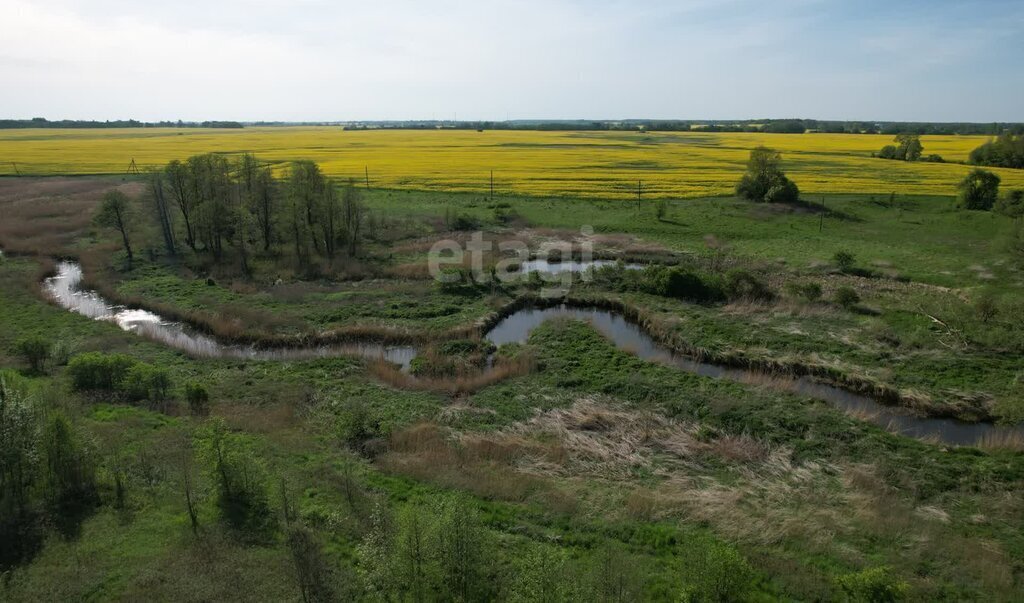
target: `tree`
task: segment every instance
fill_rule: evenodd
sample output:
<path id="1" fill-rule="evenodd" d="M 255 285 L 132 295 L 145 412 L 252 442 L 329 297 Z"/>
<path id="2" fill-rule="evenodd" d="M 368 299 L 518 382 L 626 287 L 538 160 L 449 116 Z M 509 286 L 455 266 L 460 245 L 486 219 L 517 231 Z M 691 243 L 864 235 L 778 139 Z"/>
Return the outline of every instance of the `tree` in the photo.
<path id="1" fill-rule="evenodd" d="M 208 413 L 209 395 L 207 390 L 202 384 L 195 382 L 191 382 L 185 385 L 185 396 L 192 416 L 204 416 Z"/>
<path id="2" fill-rule="evenodd" d="M 96 225 L 116 229 L 121 235 L 129 266 L 134 258 L 128 234 L 131 215 L 128 197 L 120 191 L 114 190 L 104 195 L 98 212 L 95 217 Z"/>
<path id="3" fill-rule="evenodd" d="M 193 183 L 193 175 L 189 167 L 177 160 L 172 160 L 164 169 L 172 197 L 182 216 L 186 231 L 186 243 L 194 252 L 196 248 L 196 239 L 192 223 L 193 214 L 198 201 L 195 196 L 196 189 Z"/>
<path id="4" fill-rule="evenodd" d="M 342 201 L 342 216 L 345 240 L 347 244 L 349 256 L 355 256 L 358 249 L 358 245 L 361 234 L 364 210 L 361 199 L 361 192 L 355 185 L 354 181 L 350 179 L 343 192 Z"/>
<path id="5" fill-rule="evenodd" d="M 962 208 L 970 210 L 990 210 L 997 200 L 1000 180 L 998 175 L 982 169 L 976 168 L 961 181 L 958 186 L 958 205 Z"/>
<path id="6" fill-rule="evenodd" d="M 14 374 L 0 371 L 0 467 L 0 572 L 29 555 L 39 543 L 40 536 L 33 497 L 34 485 L 38 482 L 40 466 L 39 442 L 40 430 L 39 414 L 22 388 L 17 385 L 18 378 Z"/>
<path id="7" fill-rule="evenodd" d="M 176 255 L 176 248 L 172 214 L 165 193 L 163 172 L 152 172 L 149 179 L 150 196 L 167 253 L 172 256 Z"/>
<path id="8" fill-rule="evenodd" d="M 312 531 L 302 525 L 293 525 L 288 528 L 287 543 L 292 556 L 296 572 L 296 576 L 303 602 L 308 603 L 332 602 L 338 599 L 332 584 L 333 580 L 330 566 L 324 556 L 320 545 Z"/>
<path id="9" fill-rule="evenodd" d="M 736 186 L 736 193 L 740 196 L 750 200 L 761 202 L 795 202 L 799 196 L 799 191 L 796 185 L 787 178 L 781 169 L 781 156 L 777 151 L 764 147 L 757 147 L 751 151 L 746 171 Z"/>
<path id="10" fill-rule="evenodd" d="M 919 159 L 923 151 L 923 146 L 920 141 L 920 137 L 916 134 L 910 133 L 901 133 L 896 136 L 894 140 L 898 145 L 897 149 L 896 158 L 906 161 L 915 161 Z"/>
<path id="11" fill-rule="evenodd" d="M 218 489 L 217 505 L 224 520 L 234 529 L 250 536 L 263 536 L 269 527 L 270 509 L 262 468 L 254 458 L 250 450 L 239 436 L 229 432 L 223 420 L 215 419 L 202 432 L 203 451 Z"/>
<path id="12" fill-rule="evenodd" d="M 476 514 L 462 497 L 453 497 L 441 502 L 438 511 L 438 556 L 441 581 L 445 591 L 445 599 L 464 601 L 489 600 L 488 592 L 491 587 L 485 576 L 485 571 L 489 564 L 486 559 L 488 550 L 484 540 L 484 534 L 479 525 Z"/>
<path id="13" fill-rule="evenodd" d="M 95 478 L 95 468 L 91 459 L 82 445 L 70 422 L 63 414 L 55 413 L 50 418 L 44 429 L 41 440 L 45 471 L 44 484 L 45 497 L 53 517 L 66 526 L 67 522 L 73 521 L 98 500 Z"/>
<path id="14" fill-rule="evenodd" d="M 981 145 L 970 153 L 969 162 L 976 165 L 980 165 L 1021 169 L 1024 168 L 1024 135 L 1015 135 L 1009 132 L 1005 132 L 995 139 Z"/>

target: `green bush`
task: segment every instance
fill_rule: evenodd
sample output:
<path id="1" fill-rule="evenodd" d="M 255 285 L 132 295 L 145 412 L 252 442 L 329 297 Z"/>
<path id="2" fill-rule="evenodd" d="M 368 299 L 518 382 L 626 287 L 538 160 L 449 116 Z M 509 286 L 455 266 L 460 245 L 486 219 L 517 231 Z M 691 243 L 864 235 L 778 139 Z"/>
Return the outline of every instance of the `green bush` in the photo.
<path id="1" fill-rule="evenodd" d="M 130 357 L 122 354 L 105 354 L 97 352 L 79 354 L 70 360 L 67 371 L 71 379 L 73 389 L 80 391 L 120 391 L 128 373 L 137 362 Z"/>
<path id="2" fill-rule="evenodd" d="M 887 567 L 876 567 L 857 572 L 844 575 L 837 579 L 837 583 L 850 599 L 857 602 L 888 603 L 904 600 L 909 592 L 909 584 L 893 576 Z"/>
<path id="3" fill-rule="evenodd" d="M 124 378 L 122 386 L 123 390 L 132 401 L 147 400 L 158 402 L 166 400 L 171 386 L 171 381 L 168 370 L 145 363 L 137 363 L 129 369 Z"/>
<path id="4" fill-rule="evenodd" d="M 709 277 L 702 277 L 695 273 L 679 267 L 652 266 L 643 271 L 640 289 L 646 292 L 661 296 L 700 302 L 718 301 L 724 298 L 721 286 Z"/>
<path id="5" fill-rule="evenodd" d="M 987 211 L 993 208 L 997 200 L 1000 180 L 999 176 L 986 170 L 980 169 L 974 169 L 958 184 L 958 204 L 962 209 Z"/>
<path id="6" fill-rule="evenodd" d="M 49 359 L 51 355 L 52 345 L 50 341 L 40 336 L 30 336 L 21 339 L 16 344 L 16 349 L 19 354 L 24 357 L 32 372 L 36 373 L 40 373 L 44 372 L 46 363 Z"/>
<path id="7" fill-rule="evenodd" d="M 844 286 L 837 289 L 834 295 L 834 302 L 846 309 L 850 309 L 860 302 L 860 297 L 854 289 L 848 286 Z"/>
<path id="8" fill-rule="evenodd" d="M 814 302 L 821 298 L 822 294 L 822 288 L 818 283 L 811 282 L 807 283 L 787 283 L 786 290 L 790 296 L 800 298 L 808 302 Z"/>
<path id="9" fill-rule="evenodd" d="M 855 257 L 852 253 L 842 250 L 835 253 L 833 257 L 833 261 L 839 270 L 843 272 L 847 272 L 854 268 L 856 261 Z"/>
<path id="10" fill-rule="evenodd" d="M 993 209 L 998 213 L 1005 216 L 1016 219 L 1024 217 L 1024 189 L 1015 189 L 1010 191 L 997 201 Z"/>
<path id="11" fill-rule="evenodd" d="M 725 275 L 724 289 L 727 297 L 736 300 L 769 301 L 774 298 L 774 294 L 765 283 L 748 271 L 740 269 L 732 269 Z"/>
<path id="12" fill-rule="evenodd" d="M 208 412 L 209 393 L 202 384 L 195 382 L 191 382 L 185 385 L 185 397 L 190 409 L 190 413 L 194 416 L 205 416 Z"/>

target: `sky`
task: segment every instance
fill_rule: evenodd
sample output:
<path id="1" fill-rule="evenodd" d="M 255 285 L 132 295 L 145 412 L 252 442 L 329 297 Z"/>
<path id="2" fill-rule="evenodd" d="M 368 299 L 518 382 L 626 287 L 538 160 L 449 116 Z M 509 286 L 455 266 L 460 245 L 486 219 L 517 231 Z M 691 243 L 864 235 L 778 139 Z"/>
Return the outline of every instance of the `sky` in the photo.
<path id="1" fill-rule="evenodd" d="M 824 119 L 914 121 L 1024 121 L 1024 1 L 764 0 L 361 0 L 0 0 L 0 118 L 289 121 L 420 119 L 742 119 L 798 117 Z"/>

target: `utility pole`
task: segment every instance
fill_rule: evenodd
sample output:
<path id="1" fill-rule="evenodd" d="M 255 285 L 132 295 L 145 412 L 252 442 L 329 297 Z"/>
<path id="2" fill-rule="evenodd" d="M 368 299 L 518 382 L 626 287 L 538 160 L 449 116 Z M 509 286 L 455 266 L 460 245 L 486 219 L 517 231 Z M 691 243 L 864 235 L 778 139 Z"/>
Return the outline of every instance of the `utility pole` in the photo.
<path id="1" fill-rule="evenodd" d="M 368 190 L 370 188 L 368 172 L 368 166 L 364 166 L 365 174 L 365 185 Z"/>
<path id="2" fill-rule="evenodd" d="M 126 174 L 129 173 L 139 174 L 139 170 L 138 169 L 135 161 L 133 157 L 127 170 L 126 169 Z"/>

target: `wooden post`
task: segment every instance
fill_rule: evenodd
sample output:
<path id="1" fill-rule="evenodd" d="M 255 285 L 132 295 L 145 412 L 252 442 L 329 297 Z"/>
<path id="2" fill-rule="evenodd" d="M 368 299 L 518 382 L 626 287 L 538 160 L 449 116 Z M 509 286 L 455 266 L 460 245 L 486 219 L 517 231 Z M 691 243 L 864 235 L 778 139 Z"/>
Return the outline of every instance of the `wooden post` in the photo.
<path id="1" fill-rule="evenodd" d="M 364 166 L 365 174 L 365 184 L 367 189 L 369 189 L 370 188 L 368 172 L 368 166 Z"/>

